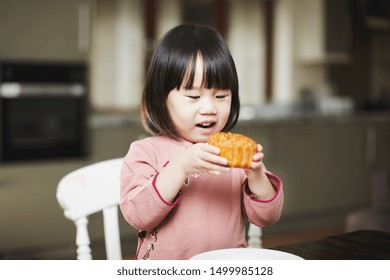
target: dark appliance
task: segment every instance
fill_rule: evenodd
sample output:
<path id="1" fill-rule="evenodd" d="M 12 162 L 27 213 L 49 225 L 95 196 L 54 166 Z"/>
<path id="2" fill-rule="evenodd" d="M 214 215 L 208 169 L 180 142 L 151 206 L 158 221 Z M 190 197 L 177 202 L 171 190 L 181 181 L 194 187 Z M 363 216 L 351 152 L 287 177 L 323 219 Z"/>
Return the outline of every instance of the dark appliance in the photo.
<path id="1" fill-rule="evenodd" d="M 61 158 L 82 157 L 86 155 L 87 99 L 87 66 L 82 63 L 69 63 L 65 64 L 43 63 L 0 62 L 0 161 L 7 162 L 25 160 L 56 159 Z"/>

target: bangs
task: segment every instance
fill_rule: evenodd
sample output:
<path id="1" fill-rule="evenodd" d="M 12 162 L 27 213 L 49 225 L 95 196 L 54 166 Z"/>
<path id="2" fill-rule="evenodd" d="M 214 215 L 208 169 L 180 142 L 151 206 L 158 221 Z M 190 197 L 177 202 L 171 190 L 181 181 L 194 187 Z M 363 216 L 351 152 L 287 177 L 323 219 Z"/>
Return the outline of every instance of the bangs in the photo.
<path id="1" fill-rule="evenodd" d="M 175 87 L 178 89 L 182 87 L 186 89 L 192 89 L 193 87 L 196 71 L 196 63 L 193 62 L 201 59 L 203 63 L 202 80 L 201 86 L 208 89 L 212 88 L 235 91 L 237 84 L 235 70 L 231 69 L 232 65 L 230 61 L 222 60 L 221 61 L 221 57 L 216 58 L 211 56 L 206 52 L 197 51 L 193 53 L 184 69 L 182 69 L 181 79 Z"/>
<path id="2" fill-rule="evenodd" d="M 165 73 L 164 80 L 164 87 L 166 95 L 175 88 L 178 89 L 181 87 L 188 89 L 192 89 L 196 71 L 196 62 L 199 57 L 203 62 L 202 86 L 209 89 L 214 88 L 228 90 L 234 92 L 238 92 L 238 80 L 234 61 L 225 43 L 220 35 L 212 30 L 207 28 L 188 26 L 170 38 L 170 42 L 164 42 L 168 45 L 161 52 L 164 58 L 161 71 Z"/>

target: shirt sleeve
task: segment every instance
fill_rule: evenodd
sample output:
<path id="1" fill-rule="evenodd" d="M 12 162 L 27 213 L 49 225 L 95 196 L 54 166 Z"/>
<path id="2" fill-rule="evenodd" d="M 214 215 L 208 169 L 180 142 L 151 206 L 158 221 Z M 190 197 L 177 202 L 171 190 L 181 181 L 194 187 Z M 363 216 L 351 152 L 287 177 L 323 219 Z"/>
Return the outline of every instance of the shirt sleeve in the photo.
<path id="1" fill-rule="evenodd" d="M 282 182 L 279 177 L 267 171 L 266 170 L 266 174 L 270 181 L 276 192 L 274 197 L 269 200 L 260 200 L 255 197 L 249 190 L 247 183 L 244 184 L 243 188 L 244 196 L 243 194 L 244 209 L 250 223 L 252 223 L 260 227 L 268 226 L 276 223 L 280 218 L 282 211 L 284 199 L 284 195 Z"/>
<path id="2" fill-rule="evenodd" d="M 154 184 L 159 173 L 158 171 L 159 167 L 157 163 L 157 152 L 152 142 L 146 139 L 132 143 L 123 163 L 120 176 L 121 183 L 120 202 L 120 208 L 126 221 L 139 230 L 144 230 L 148 231 L 158 226 L 179 201 L 181 196 L 179 195 L 173 203 L 165 201 L 161 196 Z"/>

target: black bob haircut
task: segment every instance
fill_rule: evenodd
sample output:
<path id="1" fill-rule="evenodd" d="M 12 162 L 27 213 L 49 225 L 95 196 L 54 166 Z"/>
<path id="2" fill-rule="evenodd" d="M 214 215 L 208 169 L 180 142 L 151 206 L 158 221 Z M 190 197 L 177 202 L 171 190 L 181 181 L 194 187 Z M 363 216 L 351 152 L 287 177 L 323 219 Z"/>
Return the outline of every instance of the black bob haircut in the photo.
<path id="1" fill-rule="evenodd" d="M 180 137 L 174 126 L 169 114 L 166 104 L 167 97 L 171 90 L 177 88 L 184 87 L 188 89 L 192 89 L 195 73 L 195 62 L 198 56 L 202 58 L 204 66 L 202 86 L 208 88 L 215 88 L 219 89 L 230 90 L 232 94 L 230 113 L 228 120 L 222 131 L 226 132 L 231 130 L 237 122 L 240 106 L 238 91 L 238 79 L 234 61 L 226 44 L 221 35 L 216 31 L 210 27 L 194 24 L 182 24 L 172 29 L 165 34 L 158 43 L 154 51 L 148 71 L 141 104 L 141 117 L 144 128 L 150 133 L 154 135 L 164 135 L 174 138 Z"/>

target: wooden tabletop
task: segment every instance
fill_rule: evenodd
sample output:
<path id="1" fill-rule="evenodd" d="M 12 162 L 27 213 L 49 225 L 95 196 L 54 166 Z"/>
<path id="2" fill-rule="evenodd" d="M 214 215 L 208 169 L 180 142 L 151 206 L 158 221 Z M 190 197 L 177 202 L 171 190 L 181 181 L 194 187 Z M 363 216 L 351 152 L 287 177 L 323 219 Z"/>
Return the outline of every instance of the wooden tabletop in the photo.
<path id="1" fill-rule="evenodd" d="M 272 248 L 273 249 L 291 253 L 300 256 L 305 259 L 312 260 L 390 260 L 390 232 L 371 230 L 361 230 L 327 237 L 319 240 L 301 243 L 283 245 Z"/>

